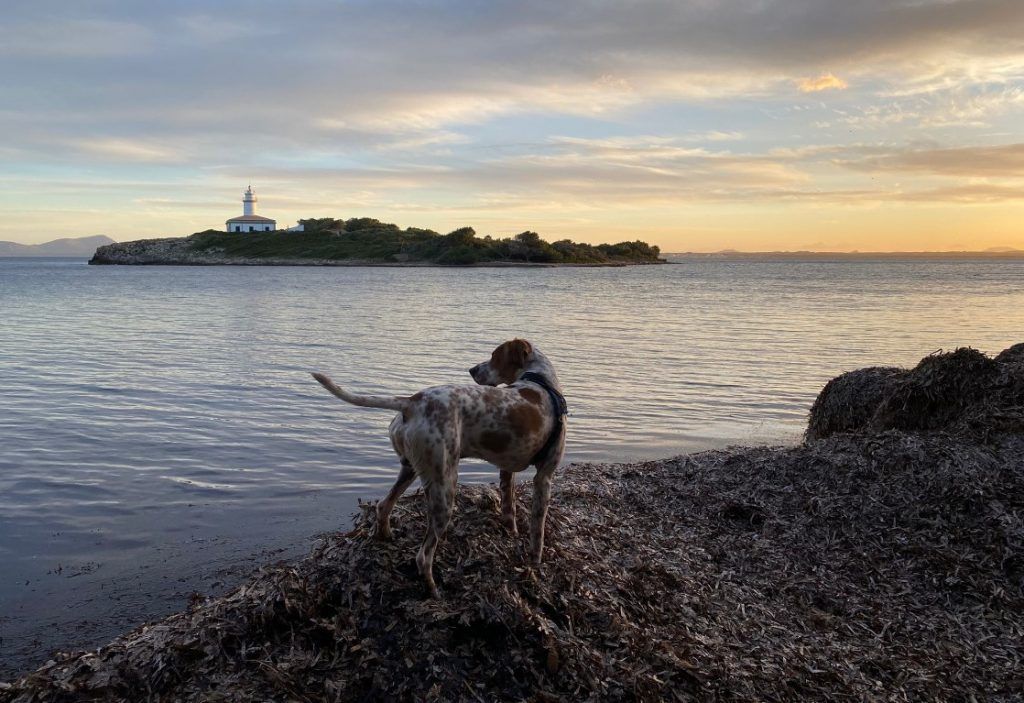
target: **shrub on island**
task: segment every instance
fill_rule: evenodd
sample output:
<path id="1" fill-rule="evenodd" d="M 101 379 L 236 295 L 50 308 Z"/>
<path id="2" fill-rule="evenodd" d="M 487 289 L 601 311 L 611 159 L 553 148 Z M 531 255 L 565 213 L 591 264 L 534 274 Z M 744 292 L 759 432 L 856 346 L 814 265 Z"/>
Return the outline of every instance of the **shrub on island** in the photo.
<path id="1" fill-rule="evenodd" d="M 472 227 L 462 227 L 446 234 L 419 228 L 402 228 L 370 218 L 353 218 L 345 221 L 332 218 L 311 218 L 300 220 L 305 229 L 300 232 L 280 231 L 270 232 L 230 233 L 211 229 L 189 237 L 189 249 L 194 252 L 215 252 L 231 258 L 344 260 L 389 263 L 417 262 L 459 266 L 485 263 L 584 264 L 662 263 L 659 248 L 640 241 L 593 245 L 573 242 L 566 238 L 549 244 L 537 232 L 525 231 L 510 238 L 479 237 Z"/>

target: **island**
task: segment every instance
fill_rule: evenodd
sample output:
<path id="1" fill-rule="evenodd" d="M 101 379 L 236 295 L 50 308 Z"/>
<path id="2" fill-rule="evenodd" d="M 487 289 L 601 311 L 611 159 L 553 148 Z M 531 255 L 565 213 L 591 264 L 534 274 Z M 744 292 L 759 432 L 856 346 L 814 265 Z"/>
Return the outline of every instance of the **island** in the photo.
<path id="1" fill-rule="evenodd" d="M 845 373 L 828 382 L 811 408 L 805 440 L 796 446 L 731 448 L 631 464 L 577 463 L 558 470 L 545 563 L 535 570 L 526 562 L 523 541 L 502 527 L 496 486 L 459 485 L 456 514 L 437 556 L 442 597 L 428 598 L 411 557 L 426 529 L 420 495 L 407 495 L 395 505 L 393 543 L 374 538 L 374 505 L 368 502 L 348 531 L 322 535 L 306 559 L 267 565 L 228 594 L 194 595 L 186 611 L 135 629 L 100 648 L 48 656 L 40 668 L 0 687 L 0 703 L 85 700 L 248 701 L 715 701 L 1021 700 L 1020 632 L 1024 631 L 1024 343 L 991 357 L 969 348 L 927 356 L 913 369 L 874 367 Z M 529 534 L 530 481 L 518 490 L 519 535 Z"/>
<path id="2" fill-rule="evenodd" d="M 667 263 L 660 256 L 659 248 L 641 241 L 591 245 L 565 239 L 548 243 L 535 232 L 525 231 L 511 238 L 478 237 L 473 227 L 464 227 L 443 235 L 428 229 L 406 228 L 369 218 L 336 219 L 320 218 L 300 220 L 303 231 L 229 232 L 209 229 L 186 237 L 139 240 L 98 247 L 89 264 L 151 265 L 310 265 L 328 266 L 361 265 L 392 266 L 617 266 Z"/>

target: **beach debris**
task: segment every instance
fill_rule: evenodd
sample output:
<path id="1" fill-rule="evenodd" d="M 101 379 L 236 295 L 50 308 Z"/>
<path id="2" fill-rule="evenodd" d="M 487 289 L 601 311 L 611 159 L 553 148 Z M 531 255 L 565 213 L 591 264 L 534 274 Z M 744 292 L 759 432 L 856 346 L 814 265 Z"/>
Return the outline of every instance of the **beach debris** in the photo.
<path id="1" fill-rule="evenodd" d="M 1006 350 L 993 359 L 972 348 L 959 348 L 952 352 L 931 354 L 910 370 L 888 367 L 865 368 L 840 375 L 826 385 L 811 408 L 806 436 L 810 440 L 827 437 L 838 432 L 900 430 L 945 430 L 953 433 L 1003 431 L 1024 432 L 1024 343 Z"/>
<path id="2" fill-rule="evenodd" d="M 366 504 L 350 532 L 323 536 L 307 559 L 273 564 L 225 597 L 196 600 L 187 611 L 138 629 L 93 652 L 63 654 L 0 690 L 0 701 L 154 700 L 159 701 L 360 701 L 1019 700 L 1024 687 L 1024 436 L 1013 421 L 982 426 L 984 407 L 1016 418 L 1010 400 L 1023 389 L 1024 347 L 991 360 L 966 351 L 930 357 L 911 372 L 878 369 L 822 392 L 851 394 L 858 378 L 879 401 L 868 422 L 861 408 L 843 415 L 826 437 L 794 447 L 728 449 L 634 464 L 573 464 L 556 476 L 546 560 L 537 570 L 528 566 L 525 540 L 510 537 L 502 525 L 494 486 L 460 486 L 455 519 L 438 553 L 441 599 L 426 597 L 411 556 L 424 530 L 421 495 L 408 495 L 394 509 L 394 542 L 373 540 L 374 506 Z M 527 534 L 531 486 L 519 487 L 520 534 Z M 915 422 L 902 415 L 904 405 L 930 415 Z M 817 411 L 837 406 L 839 395 L 816 402 Z M 898 427 L 870 429 L 882 416 Z"/>

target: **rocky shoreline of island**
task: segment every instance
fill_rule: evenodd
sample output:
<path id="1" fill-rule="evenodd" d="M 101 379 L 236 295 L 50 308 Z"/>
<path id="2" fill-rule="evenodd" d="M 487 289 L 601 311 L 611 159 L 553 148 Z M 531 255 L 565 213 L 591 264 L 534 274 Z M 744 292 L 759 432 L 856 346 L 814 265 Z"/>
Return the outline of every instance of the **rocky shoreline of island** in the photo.
<path id="1" fill-rule="evenodd" d="M 36 671 L 0 687 L 2 703 L 80 698 L 118 700 L 146 695 L 167 700 L 423 700 L 750 700 L 1013 699 L 1019 691 L 1019 635 L 1024 623 L 1024 345 L 1019 344 L 991 358 L 969 348 L 928 356 L 912 369 L 875 367 L 843 374 L 827 384 L 812 407 L 805 441 L 797 446 L 736 448 L 631 464 L 573 464 L 560 469 L 549 519 L 549 538 L 543 566 L 534 570 L 525 559 L 531 486 L 519 486 L 520 537 L 511 537 L 501 524 L 495 487 L 460 486 L 455 516 L 435 566 L 443 597 L 427 598 L 412 561 L 425 528 L 419 495 L 405 497 L 394 510 L 395 541 L 385 544 L 373 538 L 374 508 L 367 504 L 349 533 L 325 535 L 305 560 L 269 565 L 225 597 L 195 598 L 188 611 L 141 627 L 95 651 L 58 654 Z"/>
<path id="2" fill-rule="evenodd" d="M 444 264 L 422 261 L 406 261 L 346 260 L 295 258 L 249 258 L 228 256 L 216 253 L 183 251 L 173 252 L 136 250 L 132 252 L 121 250 L 119 245 L 109 245 L 109 250 L 95 253 L 87 263 L 93 265 L 170 266 L 202 266 L 343 267 L 412 268 L 615 268 L 631 266 L 664 265 L 673 263 L 668 261 L 650 262 L 560 263 L 494 261 L 465 264 Z"/>

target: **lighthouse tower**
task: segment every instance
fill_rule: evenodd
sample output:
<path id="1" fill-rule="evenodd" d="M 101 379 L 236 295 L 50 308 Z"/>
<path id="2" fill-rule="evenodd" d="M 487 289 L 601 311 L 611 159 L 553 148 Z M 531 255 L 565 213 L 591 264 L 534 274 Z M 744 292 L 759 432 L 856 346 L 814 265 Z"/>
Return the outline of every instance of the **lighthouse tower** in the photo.
<path id="1" fill-rule="evenodd" d="M 257 198 L 250 184 L 243 195 L 243 215 L 250 216 L 255 214 Z"/>
<path id="2" fill-rule="evenodd" d="M 276 221 L 270 218 L 263 217 L 256 214 L 257 197 L 250 184 L 243 194 L 243 215 L 226 220 L 226 228 L 228 232 L 237 232 L 276 231 Z"/>

